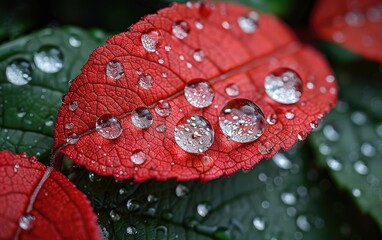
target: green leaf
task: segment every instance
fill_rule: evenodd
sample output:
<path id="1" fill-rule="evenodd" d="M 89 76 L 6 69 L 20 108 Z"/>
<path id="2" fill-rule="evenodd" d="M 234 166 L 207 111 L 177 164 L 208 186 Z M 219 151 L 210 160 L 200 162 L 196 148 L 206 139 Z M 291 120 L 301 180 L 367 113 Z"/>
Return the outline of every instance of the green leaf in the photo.
<path id="1" fill-rule="evenodd" d="M 358 63 L 354 66 L 352 65 L 348 66 L 346 71 L 343 70 L 337 73 L 341 83 L 341 100 L 335 110 L 329 113 L 321 127 L 316 131 L 309 138 L 313 145 L 320 164 L 330 170 L 331 174 L 341 188 L 347 190 L 354 200 L 364 212 L 369 214 L 374 217 L 382 230 L 382 163 L 381 159 L 382 147 L 382 78 L 381 73 L 377 66 L 372 66 Z"/>
<path id="2" fill-rule="evenodd" d="M 61 104 L 61 99 L 68 88 L 68 82 L 78 74 L 88 58 L 90 53 L 99 45 L 104 42 L 105 37 L 104 33 L 98 30 L 85 31 L 81 29 L 72 27 L 50 28 L 22 37 L 10 42 L 0 45 L 0 132 L 0 150 L 6 149 L 16 153 L 25 151 L 29 154 L 38 156 L 42 160 L 46 162 L 49 158 L 53 140 L 53 129 L 57 111 Z M 47 58 L 43 55 L 44 51 L 51 55 L 56 58 Z"/>
<path id="3" fill-rule="evenodd" d="M 80 170 L 75 174 L 73 180 L 80 189 L 87 194 L 99 216 L 99 222 L 105 236 L 109 239 L 242 239 L 348 239 L 359 236 L 376 236 L 375 230 L 361 231 L 358 221 L 371 222 L 354 212 L 352 203 L 344 200 L 332 186 L 330 181 L 315 170 L 307 166 L 300 154 L 305 145 L 301 145 L 298 149 L 292 150 L 288 153 L 279 153 L 271 160 L 265 160 L 256 165 L 253 170 L 246 172 L 240 172 L 231 176 L 204 183 L 196 181 L 187 182 L 165 181 L 167 182 L 153 181 L 138 183 L 130 181 L 117 182 L 113 179 L 96 176 L 95 174 Z M 310 162 L 307 157 L 305 162 Z"/>

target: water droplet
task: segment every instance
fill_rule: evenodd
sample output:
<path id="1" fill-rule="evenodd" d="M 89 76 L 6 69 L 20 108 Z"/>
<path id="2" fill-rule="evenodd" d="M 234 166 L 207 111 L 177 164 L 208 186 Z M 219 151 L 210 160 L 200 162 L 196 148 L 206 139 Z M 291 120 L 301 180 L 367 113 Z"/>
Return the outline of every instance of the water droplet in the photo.
<path id="1" fill-rule="evenodd" d="M 174 130 L 174 135 L 177 145 L 185 151 L 191 153 L 202 153 L 206 151 L 210 148 L 214 141 L 214 131 L 211 125 L 208 120 L 201 116 L 197 115 L 193 115 L 190 117 L 185 117 L 180 120 L 177 124 Z"/>
<path id="2" fill-rule="evenodd" d="M 91 183 L 92 182 L 98 182 L 102 180 L 101 176 L 100 176 L 93 172 L 90 172 L 88 176 Z"/>
<path id="3" fill-rule="evenodd" d="M 162 124 L 158 125 L 155 129 L 156 131 L 160 133 L 164 133 L 166 130 L 166 126 L 167 125 Z"/>
<path id="4" fill-rule="evenodd" d="M 149 109 L 148 109 L 144 107 L 139 107 L 132 111 L 131 118 L 131 120 L 134 125 L 135 126 L 139 128 L 145 129 L 150 127 L 151 126 L 153 122 L 153 118 L 152 114 Z"/>
<path id="5" fill-rule="evenodd" d="M 197 20 L 196 19 L 195 24 L 196 29 L 200 30 L 204 28 L 204 25 L 202 21 L 201 20 Z"/>
<path id="6" fill-rule="evenodd" d="M 71 133 L 66 140 L 67 143 L 70 144 L 74 144 L 79 140 L 79 136 L 75 133 Z"/>
<path id="7" fill-rule="evenodd" d="M 345 40 L 345 36 L 343 32 L 339 31 L 335 31 L 332 36 L 333 40 L 338 43 L 343 43 Z"/>
<path id="8" fill-rule="evenodd" d="M 353 196 L 358 198 L 359 197 L 363 194 L 362 193 L 360 189 L 356 188 L 352 189 L 352 194 Z"/>
<path id="9" fill-rule="evenodd" d="M 211 157 L 207 155 L 203 155 L 203 156 L 198 158 L 194 160 L 194 167 L 200 172 L 205 172 L 211 169 L 214 165 L 214 158 Z"/>
<path id="10" fill-rule="evenodd" d="M 338 141 L 340 137 L 340 136 L 333 126 L 331 125 L 325 125 L 323 128 L 323 133 L 326 138 L 331 141 Z"/>
<path id="11" fill-rule="evenodd" d="M 28 61 L 20 59 L 17 59 L 13 61 L 6 67 L 6 76 L 8 81 L 13 84 L 19 86 L 27 84 L 28 82 L 32 80 L 32 69 L 31 65 Z"/>
<path id="12" fill-rule="evenodd" d="M 149 74 L 143 73 L 145 74 L 141 74 L 138 80 L 139 86 L 145 89 L 149 89 L 153 86 L 154 82 L 154 81 L 153 77 Z"/>
<path id="13" fill-rule="evenodd" d="M 271 114 L 269 114 L 267 118 L 267 123 L 271 125 L 273 125 L 277 123 L 278 119 L 277 115 L 273 113 Z"/>
<path id="14" fill-rule="evenodd" d="M 294 119 L 295 115 L 293 112 L 288 111 L 288 112 L 285 113 L 285 117 L 289 120 L 290 120 Z"/>
<path id="15" fill-rule="evenodd" d="M 253 220 L 253 224 L 256 229 L 260 231 L 263 231 L 265 229 L 266 225 L 266 224 L 263 218 L 259 217 L 255 217 Z"/>
<path id="16" fill-rule="evenodd" d="M 139 210 L 141 206 L 140 207 L 140 203 L 136 200 L 132 199 L 129 199 L 127 202 L 126 207 L 127 205 L 127 210 L 130 212 L 135 212 Z"/>
<path id="17" fill-rule="evenodd" d="M 33 227 L 35 219 L 35 217 L 30 214 L 28 214 L 21 216 L 19 219 L 19 227 L 24 230 L 29 230 Z"/>
<path id="18" fill-rule="evenodd" d="M 203 81 L 201 82 L 193 83 L 186 85 L 185 89 L 184 90 L 184 94 L 188 102 L 193 106 L 199 108 L 203 108 L 207 107 L 211 105 L 215 96 L 214 92 L 211 86 L 208 82 Z"/>
<path id="19" fill-rule="evenodd" d="M 301 215 L 297 218 L 296 223 L 297 227 L 301 229 L 303 231 L 308 232 L 311 228 L 311 226 L 309 222 L 308 221 L 307 217 L 303 215 Z"/>
<path id="20" fill-rule="evenodd" d="M 160 64 L 164 64 L 164 60 L 165 59 L 161 58 L 159 59 L 158 60 L 159 65 Z"/>
<path id="21" fill-rule="evenodd" d="M 167 45 L 165 47 L 165 51 L 169 52 L 169 50 L 170 52 L 172 48 L 170 47 L 172 46 Z"/>
<path id="22" fill-rule="evenodd" d="M 17 162 L 14 166 L 14 173 L 17 173 L 20 167 L 20 166 Z"/>
<path id="23" fill-rule="evenodd" d="M 82 43 L 79 37 L 75 35 L 73 35 L 69 37 L 69 43 L 72 47 L 76 47 L 76 48 L 81 46 Z"/>
<path id="24" fill-rule="evenodd" d="M 121 217 L 120 216 L 116 210 L 111 210 L 109 213 L 109 215 L 111 219 L 111 220 L 115 221 L 119 221 Z"/>
<path id="25" fill-rule="evenodd" d="M 365 17 L 361 12 L 357 11 L 352 11 L 354 12 L 349 12 L 345 15 L 345 19 L 344 19 L 346 23 L 350 26 L 358 26 L 358 27 L 362 25 L 365 21 Z"/>
<path id="26" fill-rule="evenodd" d="M 138 231 L 136 227 L 131 225 L 132 226 L 128 226 L 126 229 L 127 234 L 131 235 L 135 235 L 139 232 Z"/>
<path id="27" fill-rule="evenodd" d="M 188 196 L 190 191 L 186 186 L 182 184 L 178 184 L 176 187 L 175 192 L 177 197 L 183 198 Z"/>
<path id="28" fill-rule="evenodd" d="M 158 202 L 159 198 L 156 196 L 152 194 L 149 194 L 147 197 L 147 202 L 151 203 L 155 203 Z"/>
<path id="29" fill-rule="evenodd" d="M 228 84 L 225 89 L 225 93 L 229 96 L 234 97 L 239 95 L 240 94 L 240 90 L 238 85 L 234 83 L 230 83 L 232 84 Z"/>
<path id="30" fill-rule="evenodd" d="M 285 169 L 291 169 L 292 167 L 292 163 L 285 155 L 280 153 L 276 153 L 273 157 L 272 159 L 275 164 L 280 168 Z"/>
<path id="31" fill-rule="evenodd" d="M 230 29 L 230 23 L 227 21 L 223 21 L 221 25 L 222 25 L 223 28 L 227 30 Z"/>
<path id="32" fill-rule="evenodd" d="M 311 123 L 310 121 L 310 126 L 313 130 L 314 129 L 318 128 L 319 124 L 319 122 L 317 121 L 312 121 Z"/>
<path id="33" fill-rule="evenodd" d="M 365 113 L 358 111 L 356 111 L 351 114 L 351 119 L 354 124 L 358 125 L 362 125 L 366 123 L 367 119 L 367 115 Z"/>
<path id="34" fill-rule="evenodd" d="M 208 18 L 212 12 L 215 8 L 215 7 L 214 3 L 206 1 L 207 2 L 201 2 L 200 4 L 199 13 L 202 18 Z"/>
<path id="35" fill-rule="evenodd" d="M 65 124 L 65 129 L 69 130 L 73 129 L 74 125 L 74 124 L 70 122 Z"/>
<path id="36" fill-rule="evenodd" d="M 109 235 L 109 233 L 105 227 L 104 226 L 101 230 L 102 238 L 102 240 L 109 240 L 110 233 Z"/>
<path id="37" fill-rule="evenodd" d="M 260 107 L 251 101 L 246 99 L 233 99 L 226 104 L 222 109 L 219 116 L 219 125 L 223 133 L 230 139 L 237 142 L 244 143 L 255 141 L 257 139 L 264 133 L 265 127 L 265 116 Z"/>
<path id="38" fill-rule="evenodd" d="M 165 72 L 163 72 L 162 75 L 163 78 L 167 78 L 168 76 L 169 75 Z"/>
<path id="39" fill-rule="evenodd" d="M 258 150 L 261 154 L 265 155 L 271 153 L 273 148 L 273 145 L 268 141 L 267 141 L 260 143 L 258 146 Z"/>
<path id="40" fill-rule="evenodd" d="M 159 31 L 152 29 L 142 34 L 141 37 L 141 42 L 144 49 L 150 52 L 155 52 L 161 43 L 162 38 L 159 32 Z"/>
<path id="41" fill-rule="evenodd" d="M 308 135 L 308 132 L 304 131 L 300 131 L 297 135 L 298 140 L 302 141 L 306 139 Z"/>
<path id="42" fill-rule="evenodd" d="M 193 56 L 193 57 L 196 62 L 202 62 L 205 58 L 206 57 L 205 53 L 202 49 L 198 49 L 194 51 Z"/>
<path id="43" fill-rule="evenodd" d="M 146 160 L 146 154 L 141 150 L 137 150 L 133 151 L 131 156 L 130 159 L 134 164 L 139 165 L 143 164 Z"/>
<path id="44" fill-rule="evenodd" d="M 359 160 L 360 161 L 356 161 L 353 165 L 354 170 L 359 174 L 361 175 L 365 175 L 368 174 L 369 170 L 369 169 L 364 162 Z"/>
<path id="45" fill-rule="evenodd" d="M 116 61 L 112 60 L 114 61 L 107 62 L 109 63 L 106 66 L 106 75 L 111 78 L 117 80 L 121 78 L 124 74 L 124 70 L 123 66 L 120 62 Z"/>
<path id="46" fill-rule="evenodd" d="M 333 170 L 334 171 L 338 171 L 342 170 L 342 164 L 337 160 L 333 158 L 329 158 L 331 157 L 327 158 L 326 162 L 329 168 Z"/>
<path id="47" fill-rule="evenodd" d="M 208 216 L 207 215 L 209 212 L 210 208 L 211 208 L 209 204 L 204 202 L 205 203 L 199 203 L 197 206 L 197 213 L 202 217 Z"/>
<path id="48" fill-rule="evenodd" d="M 190 32 L 190 28 L 189 24 L 185 21 L 181 20 L 174 23 L 172 27 L 172 31 L 175 37 L 179 39 L 183 39 L 187 37 L 188 36 Z"/>
<path id="49" fill-rule="evenodd" d="M 362 154 L 365 156 L 370 157 L 372 157 L 376 155 L 376 151 L 375 147 L 371 144 L 366 142 L 361 145 L 361 149 L 360 149 Z"/>
<path id="50" fill-rule="evenodd" d="M 22 108 L 19 108 L 17 111 L 16 116 L 17 114 L 17 117 L 21 118 L 25 116 L 26 115 L 26 111 Z"/>
<path id="51" fill-rule="evenodd" d="M 285 192 L 281 194 L 281 199 L 284 204 L 289 205 L 294 205 L 297 201 L 296 197 L 293 193 L 287 192 Z"/>
<path id="52" fill-rule="evenodd" d="M 237 21 L 238 21 L 239 26 L 242 30 L 243 32 L 248 33 L 252 33 L 256 31 L 258 27 L 259 18 L 260 18 L 258 13 L 254 11 L 250 11 L 246 16 L 239 16 Z"/>
<path id="53" fill-rule="evenodd" d="M 103 114 L 96 122 L 96 130 L 98 134 L 107 139 L 115 139 L 119 137 L 121 135 L 122 131 L 122 127 L 120 121 L 115 117 L 109 114 Z"/>
<path id="54" fill-rule="evenodd" d="M 168 102 L 164 100 L 160 100 L 156 105 L 155 107 L 155 111 L 159 116 L 166 117 L 170 115 L 171 113 L 171 106 Z"/>
<path id="55" fill-rule="evenodd" d="M 264 87 L 267 94 L 271 99 L 277 102 L 285 104 L 292 104 L 297 102 L 300 100 L 302 93 L 302 81 L 299 75 L 293 70 L 284 68 L 280 68 L 275 71 L 271 72 L 265 79 L 264 83 Z"/>
<path id="56" fill-rule="evenodd" d="M 78 102 L 77 101 L 73 101 L 69 103 L 68 106 L 69 110 L 71 111 L 75 111 L 78 107 Z"/>
<path id="57" fill-rule="evenodd" d="M 63 56 L 61 52 L 58 48 L 51 46 L 43 46 L 39 51 L 34 54 L 34 61 L 37 67 L 42 71 L 48 73 L 55 73 L 62 69 L 63 65 Z"/>

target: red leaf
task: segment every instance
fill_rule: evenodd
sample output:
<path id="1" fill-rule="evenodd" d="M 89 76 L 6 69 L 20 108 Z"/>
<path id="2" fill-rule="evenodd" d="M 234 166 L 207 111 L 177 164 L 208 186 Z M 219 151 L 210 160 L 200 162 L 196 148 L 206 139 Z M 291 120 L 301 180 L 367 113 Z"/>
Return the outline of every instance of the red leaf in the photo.
<path id="1" fill-rule="evenodd" d="M 321 0 L 318 1 L 313 13 L 312 24 L 315 31 L 319 37 L 330 41 L 334 41 L 343 46 L 368 58 L 382 62 L 382 0 L 338 0 L 334 3 L 330 0 Z"/>
<path id="2" fill-rule="evenodd" d="M 298 134 L 302 139 L 312 130 L 311 126 L 336 103 L 336 84 L 326 61 L 313 48 L 299 44 L 289 29 L 276 18 L 236 4 L 220 3 L 209 5 L 194 4 L 177 4 L 162 10 L 157 15 L 149 15 L 125 32 L 111 37 L 106 44 L 95 50 L 82 70 L 81 74 L 74 79 L 59 111 L 55 129 L 55 152 L 66 154 L 76 162 L 101 175 L 112 175 L 118 179 L 134 178 L 137 182 L 153 178 L 162 180 L 172 178 L 187 180 L 199 178 L 204 181 L 233 173 L 242 168 L 249 169 L 263 158 L 269 158 L 281 148 L 288 149 L 297 141 Z M 266 125 L 264 134 L 256 140 L 249 143 L 241 143 L 227 138 L 220 129 L 218 115 L 225 104 L 235 98 L 248 99 L 258 105 L 266 117 L 277 116 L 277 122 Z M 302 97 L 294 104 L 282 104 L 269 98 L 264 88 L 264 79 L 272 73 L 279 75 L 289 69 L 302 79 Z M 214 131 L 214 136 L 199 129 L 186 136 L 196 145 L 191 151 L 200 151 L 204 154 L 188 153 L 179 147 L 174 138 L 174 129 L 180 120 L 196 114 L 207 119 Z M 185 86 L 200 81 L 210 82 L 212 90 L 208 90 L 208 83 L 200 83 L 199 90 L 205 90 L 205 97 L 191 103 L 200 107 L 191 106 L 184 94 Z M 136 108 L 144 116 L 146 112 L 139 107 L 147 107 L 153 115 L 153 124 L 149 127 L 149 118 L 144 129 L 136 127 L 130 117 Z M 113 134 L 103 132 L 109 139 L 101 136 L 95 128 L 98 117 L 99 124 L 110 119 L 110 129 Z M 236 125 L 240 128 L 240 122 L 234 120 Z M 200 108 L 212 102 L 211 106 Z M 191 144 L 181 145 L 193 148 Z M 247 133 L 253 137 L 254 131 Z M 225 89 L 231 85 L 233 89 Z M 210 97 L 212 91 L 215 98 Z M 259 121 L 265 120 L 258 116 Z M 203 143 L 199 145 L 200 138 Z"/>
<path id="3" fill-rule="evenodd" d="M 15 155 L 8 151 L 0 151 L 0 222 L 1 228 L 0 235 L 0 239 L 82 239 L 100 239 L 100 232 L 96 222 L 97 220 L 85 195 L 80 192 L 68 179 L 59 172 L 38 162 L 35 157 L 27 157 L 26 154 Z"/>

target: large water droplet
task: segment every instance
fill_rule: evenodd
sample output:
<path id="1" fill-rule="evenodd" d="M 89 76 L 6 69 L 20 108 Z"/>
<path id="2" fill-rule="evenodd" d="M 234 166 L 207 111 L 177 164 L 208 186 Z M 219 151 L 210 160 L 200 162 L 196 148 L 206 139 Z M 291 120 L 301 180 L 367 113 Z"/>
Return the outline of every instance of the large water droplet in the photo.
<path id="1" fill-rule="evenodd" d="M 203 81 L 203 82 L 192 83 L 187 85 L 186 86 L 184 90 L 184 94 L 188 102 L 193 106 L 199 108 L 204 108 L 210 106 L 212 103 L 215 95 L 213 90 L 208 82 Z"/>
<path id="2" fill-rule="evenodd" d="M 289 205 L 293 205 L 295 204 L 297 200 L 295 195 L 293 193 L 287 192 L 285 192 L 281 194 L 281 200 L 282 200 L 284 204 Z"/>
<path id="3" fill-rule="evenodd" d="M 171 113 L 171 106 L 168 102 L 164 100 L 161 100 L 156 104 L 155 108 L 155 112 L 159 115 L 163 117 L 166 117 L 170 115 Z"/>
<path id="4" fill-rule="evenodd" d="M 116 80 L 120 79 L 124 74 L 124 70 L 123 66 L 120 62 L 116 61 L 110 61 L 106 66 L 106 74 L 107 76 Z"/>
<path id="5" fill-rule="evenodd" d="M 128 226 L 126 229 L 127 234 L 131 235 L 135 235 L 139 232 L 138 231 L 136 227 L 131 225 L 132 226 Z"/>
<path id="6" fill-rule="evenodd" d="M 141 150 L 136 150 L 134 151 L 133 151 L 131 156 L 130 158 L 133 163 L 137 165 L 139 165 L 143 164 L 146 160 L 146 154 Z"/>
<path id="7" fill-rule="evenodd" d="M 211 208 L 209 204 L 204 202 L 205 203 L 199 203 L 197 206 L 197 213 L 202 217 L 208 216 L 207 215 L 209 212 L 210 208 Z"/>
<path id="8" fill-rule="evenodd" d="M 141 42 L 144 49 L 150 52 L 154 52 L 156 51 L 158 46 L 161 44 L 161 40 L 162 38 L 159 32 L 159 31 L 152 29 L 147 32 L 142 34 L 141 37 Z"/>
<path id="9" fill-rule="evenodd" d="M 279 167 L 283 169 L 291 169 L 292 167 L 292 163 L 285 155 L 280 153 L 276 153 L 272 158 L 274 163 Z"/>
<path id="10" fill-rule="evenodd" d="M 214 141 L 214 131 L 211 125 L 208 120 L 201 116 L 197 115 L 193 115 L 190 117 L 185 117 L 180 120 L 177 124 L 174 130 L 174 135 L 177 145 L 185 151 L 191 153 L 202 153 L 206 151 L 210 148 Z"/>
<path id="11" fill-rule="evenodd" d="M 19 219 L 19 227 L 24 230 L 30 230 L 33 226 L 35 219 L 35 217 L 30 214 L 28 214 L 21 216 Z"/>
<path id="12" fill-rule="evenodd" d="M 202 49 L 198 49 L 194 51 L 193 56 L 194 60 L 197 62 L 202 62 L 205 58 L 205 53 Z"/>
<path id="13" fill-rule="evenodd" d="M 240 90 L 238 85 L 234 83 L 233 83 L 226 85 L 225 91 L 228 96 L 234 97 L 239 95 L 240 94 Z"/>
<path id="14" fill-rule="evenodd" d="M 58 48 L 51 46 L 43 46 L 39 51 L 34 54 L 34 61 L 37 67 L 42 71 L 48 73 L 55 73 L 59 71 L 63 66 L 63 56 L 61 52 Z"/>
<path id="15" fill-rule="evenodd" d="M 149 109 L 148 109 L 144 107 L 139 107 L 134 110 L 133 111 L 131 115 L 131 120 L 134 125 L 135 126 L 139 128 L 145 129 L 150 127 L 152 125 L 153 121 L 153 117 Z"/>
<path id="16" fill-rule="evenodd" d="M 98 134 L 107 139 L 115 139 L 119 137 L 121 135 L 122 131 L 122 127 L 120 121 L 115 117 L 109 114 L 103 114 L 96 122 L 96 130 Z"/>
<path id="17" fill-rule="evenodd" d="M 295 103 L 299 101 L 301 97 L 303 88 L 302 81 L 298 74 L 294 71 L 290 69 L 283 68 L 275 70 L 271 73 L 265 78 L 264 85 L 265 90 L 268 96 L 275 101 L 280 103 L 287 104 L 291 104 Z"/>
<path id="18" fill-rule="evenodd" d="M 265 127 L 265 118 L 264 114 L 260 108 L 256 104 L 249 100 L 245 99 L 235 99 L 228 102 L 222 109 L 219 116 L 219 125 L 222 131 L 228 138 L 238 142 L 244 143 L 251 142 L 257 139 L 264 133 Z"/>
<path id="19" fill-rule="evenodd" d="M 253 224 L 256 229 L 260 231 L 263 231 L 265 229 L 266 225 L 266 224 L 263 218 L 259 217 L 255 217 L 253 220 Z"/>
<path id="20" fill-rule="evenodd" d="M 258 27 L 259 18 L 260 18 L 258 13 L 254 11 L 252 11 L 247 14 L 248 15 L 243 16 L 239 16 L 237 22 L 238 20 L 239 27 L 246 33 L 252 33 L 256 31 Z"/>
<path id="21" fill-rule="evenodd" d="M 356 161 L 353 165 L 354 170 L 359 174 L 361 175 L 365 175 L 368 174 L 369 170 L 369 169 L 364 162 L 359 160 L 360 161 Z"/>
<path id="22" fill-rule="evenodd" d="M 175 37 L 179 38 L 177 39 L 182 39 L 186 38 L 189 34 L 190 32 L 190 28 L 189 24 L 185 21 L 181 20 L 183 21 L 178 21 L 174 23 L 172 27 L 172 31 Z"/>
<path id="23" fill-rule="evenodd" d="M 145 74 L 141 74 L 138 80 L 139 86 L 145 89 L 149 89 L 153 86 L 154 82 L 154 81 L 153 77 L 149 74 L 143 73 Z"/>
<path id="24" fill-rule="evenodd" d="M 189 194 L 190 190 L 186 186 L 182 184 L 178 184 L 176 187 L 175 192 L 177 197 L 184 198 L 182 197 L 187 197 Z"/>
<path id="25" fill-rule="evenodd" d="M 27 84 L 31 79 L 32 81 L 32 69 L 31 65 L 28 61 L 20 59 L 17 59 L 13 61 L 6 67 L 6 76 L 8 81 L 13 84 L 19 86 Z"/>

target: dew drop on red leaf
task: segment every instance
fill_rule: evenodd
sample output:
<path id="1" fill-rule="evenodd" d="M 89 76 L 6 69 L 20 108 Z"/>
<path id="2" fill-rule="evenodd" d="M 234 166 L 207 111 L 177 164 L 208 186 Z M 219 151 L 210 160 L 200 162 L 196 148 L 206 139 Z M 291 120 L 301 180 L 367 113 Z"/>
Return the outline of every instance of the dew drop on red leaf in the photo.
<path id="1" fill-rule="evenodd" d="M 200 179 L 204 181 L 231 174 L 241 169 L 250 169 L 263 158 L 269 158 L 281 149 L 288 150 L 300 138 L 299 133 L 309 133 L 312 129 L 310 124 L 326 113 L 336 103 L 337 85 L 330 69 L 323 56 L 312 48 L 298 42 L 288 27 L 274 17 L 238 4 L 228 3 L 189 3 L 173 5 L 143 19 L 131 27 L 129 31 L 118 34 L 108 39 L 106 44 L 97 48 L 82 69 L 82 73 L 74 79 L 59 111 L 55 129 L 55 153 L 63 153 L 79 164 L 100 175 L 112 175 L 118 179 L 134 178 L 137 182 L 153 178 L 161 180 L 172 178 L 180 180 Z M 122 132 L 117 137 L 109 138 L 97 133 L 97 120 L 105 115 L 117 118 L 120 125 L 109 125 L 110 131 L 120 126 Z M 71 112 L 70 107 L 75 101 L 78 107 Z"/>
<path id="2" fill-rule="evenodd" d="M 379 0 L 338 0 L 334 2 L 330 0 L 318 0 L 312 15 L 312 26 L 314 30 L 319 37 L 329 41 L 333 41 L 365 57 L 382 62 L 382 6 L 382 2 Z"/>
<path id="3" fill-rule="evenodd" d="M 85 195 L 80 192 L 65 176 L 49 167 L 48 168 L 36 160 L 34 156 L 28 157 L 24 152 L 19 155 L 15 155 L 8 151 L 0 151 L 0 180 L 1 184 L 0 193 L 0 222 L 1 228 L 0 235 L 0 239 L 68 239 L 101 239 L 96 217 Z"/>

